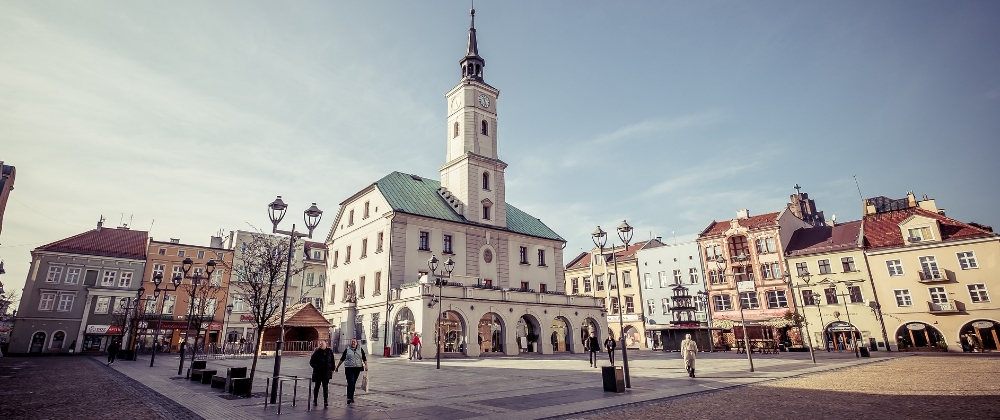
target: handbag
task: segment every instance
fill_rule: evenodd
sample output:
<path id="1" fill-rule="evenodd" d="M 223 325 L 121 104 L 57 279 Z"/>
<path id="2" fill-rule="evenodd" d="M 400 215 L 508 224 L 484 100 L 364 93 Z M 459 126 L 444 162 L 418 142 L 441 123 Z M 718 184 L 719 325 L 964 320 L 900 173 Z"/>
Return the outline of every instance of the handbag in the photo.
<path id="1" fill-rule="evenodd" d="M 365 372 L 362 378 L 362 382 L 361 386 L 362 388 L 366 393 L 369 392 L 369 380 L 367 372 Z"/>

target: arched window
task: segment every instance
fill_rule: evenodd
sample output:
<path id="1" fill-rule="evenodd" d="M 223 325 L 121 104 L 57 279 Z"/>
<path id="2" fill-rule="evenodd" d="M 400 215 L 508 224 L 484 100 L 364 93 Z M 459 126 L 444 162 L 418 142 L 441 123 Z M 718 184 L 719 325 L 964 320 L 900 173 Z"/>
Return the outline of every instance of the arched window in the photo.
<path id="1" fill-rule="evenodd" d="M 485 172 L 484 172 L 482 176 L 482 188 L 485 190 L 490 190 L 490 178 L 489 173 Z"/>
<path id="2" fill-rule="evenodd" d="M 459 123 L 457 122 L 455 122 L 453 128 L 453 137 L 458 137 L 459 133 Z"/>
<path id="3" fill-rule="evenodd" d="M 490 220 L 490 207 L 484 205 L 483 208 L 483 219 L 486 220 Z"/>
<path id="4" fill-rule="evenodd" d="M 483 120 L 481 123 L 481 134 L 485 135 L 489 135 L 488 124 L 486 120 Z"/>

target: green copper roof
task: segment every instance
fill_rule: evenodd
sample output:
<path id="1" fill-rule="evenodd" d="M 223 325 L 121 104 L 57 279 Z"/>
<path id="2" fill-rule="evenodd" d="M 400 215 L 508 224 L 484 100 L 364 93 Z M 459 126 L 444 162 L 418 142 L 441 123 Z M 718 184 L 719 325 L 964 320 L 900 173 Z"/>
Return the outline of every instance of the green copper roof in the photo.
<path id="1" fill-rule="evenodd" d="M 436 190 L 441 186 L 439 181 L 399 172 L 393 172 L 375 183 L 377 187 L 394 211 L 423 216 L 443 220 L 503 230 L 503 228 L 472 222 L 453 211 Z M 538 219 L 507 203 L 506 207 L 507 221 L 507 230 L 526 235 L 565 242 L 566 241 Z"/>

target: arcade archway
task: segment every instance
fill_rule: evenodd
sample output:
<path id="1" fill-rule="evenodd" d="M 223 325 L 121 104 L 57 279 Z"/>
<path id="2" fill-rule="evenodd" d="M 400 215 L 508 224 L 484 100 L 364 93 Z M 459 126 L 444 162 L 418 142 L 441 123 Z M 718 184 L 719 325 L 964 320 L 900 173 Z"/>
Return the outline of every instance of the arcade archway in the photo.
<path id="1" fill-rule="evenodd" d="M 900 351 L 923 351 L 932 350 L 947 351 L 947 343 L 943 335 L 939 330 L 928 324 L 920 322 L 910 322 L 899 327 L 896 332 L 896 341 Z"/>
<path id="2" fill-rule="evenodd" d="M 528 353 L 541 352 L 538 345 L 540 326 L 537 319 L 534 316 L 525 314 L 519 318 L 516 327 L 516 336 L 519 353 Z"/>
<path id="3" fill-rule="evenodd" d="M 477 341 L 479 345 L 480 353 L 484 355 L 492 353 L 500 354 L 504 354 L 504 343 L 505 331 L 503 322 L 501 317 L 495 313 L 490 312 L 484 315 L 480 320 L 478 326 L 478 336 Z"/>

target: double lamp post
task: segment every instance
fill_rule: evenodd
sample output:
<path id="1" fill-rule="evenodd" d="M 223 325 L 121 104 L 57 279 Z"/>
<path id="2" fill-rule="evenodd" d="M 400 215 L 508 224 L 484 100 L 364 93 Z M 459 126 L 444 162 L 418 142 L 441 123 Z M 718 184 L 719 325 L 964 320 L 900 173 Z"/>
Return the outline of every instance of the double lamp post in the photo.
<path id="1" fill-rule="evenodd" d="M 436 324 L 436 369 L 440 369 L 440 359 L 442 343 L 442 338 L 441 323 L 443 315 L 443 309 L 442 298 L 443 286 L 448 285 L 448 278 L 450 278 L 455 268 L 455 262 L 449 257 L 444 266 L 444 270 L 442 273 L 447 277 L 438 277 L 437 272 L 440 262 L 433 254 L 432 257 L 428 262 L 428 267 L 431 271 L 431 275 L 435 280 L 435 284 L 438 288 L 438 295 L 437 299 L 432 299 L 428 306 L 432 308 L 438 304 L 439 312 Z"/>
<path id="2" fill-rule="evenodd" d="M 747 278 L 743 281 L 749 281 L 753 286 L 753 279 L 751 274 L 746 271 L 751 266 L 750 257 L 743 253 L 741 253 L 733 258 L 733 262 L 740 265 L 742 273 L 740 274 L 734 272 L 732 276 L 737 287 L 738 297 L 743 335 L 744 347 L 746 351 L 750 372 L 755 372 L 752 356 L 752 349 L 749 342 L 744 313 L 744 306 L 742 295 L 744 293 L 740 288 L 741 281 L 736 277 L 741 274 Z M 725 279 L 727 275 L 725 273 L 728 267 L 726 259 L 719 255 L 715 261 L 718 273 L 721 279 Z"/>
<path id="3" fill-rule="evenodd" d="M 624 379 L 626 388 L 631 388 L 630 381 L 630 377 L 627 353 L 627 346 L 625 338 L 625 330 L 623 320 L 624 314 L 622 310 L 621 287 L 619 283 L 619 276 L 614 247 L 612 245 L 612 259 L 614 264 L 615 288 L 617 291 L 617 307 L 611 309 L 618 314 L 620 333 Z M 633 234 L 633 228 L 624 221 L 617 228 L 619 238 L 623 242 L 624 246 L 623 251 L 627 249 L 632 238 Z M 598 226 L 596 230 L 592 233 L 592 239 L 595 245 L 599 248 L 602 259 L 604 256 L 604 248 L 607 244 L 607 234 Z M 609 286 L 612 285 L 609 278 Z"/>
<path id="4" fill-rule="evenodd" d="M 187 325 L 184 340 L 180 348 L 180 361 L 178 371 L 178 375 L 183 374 L 183 368 L 185 360 L 185 353 L 194 316 L 194 299 L 200 286 L 202 281 L 209 281 L 212 275 L 215 270 L 216 264 L 214 260 L 209 260 L 203 276 L 201 270 L 194 270 L 193 276 L 192 273 L 193 262 L 191 258 L 185 258 L 182 263 L 183 278 L 192 281 L 188 291 L 189 304 L 189 308 L 187 316 Z M 198 336 L 196 334 L 195 342 L 192 346 L 191 353 L 192 362 L 195 360 Z M 204 314 L 198 317 L 198 322 L 202 322 L 204 318 Z M 202 301 L 201 305 L 206 304 Z"/>

